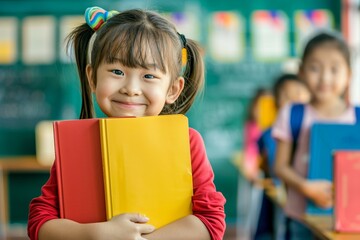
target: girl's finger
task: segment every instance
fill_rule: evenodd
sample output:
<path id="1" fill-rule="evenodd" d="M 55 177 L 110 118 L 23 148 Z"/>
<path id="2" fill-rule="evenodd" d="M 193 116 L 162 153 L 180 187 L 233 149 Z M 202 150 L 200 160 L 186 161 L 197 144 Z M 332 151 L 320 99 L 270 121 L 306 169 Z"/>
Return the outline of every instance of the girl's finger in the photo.
<path id="1" fill-rule="evenodd" d="M 126 214 L 129 220 L 135 223 L 145 223 L 149 221 L 149 218 L 141 214 L 135 213 L 129 213 L 127 214 Z"/>
<path id="2" fill-rule="evenodd" d="M 147 240 L 147 239 L 140 236 L 141 237 L 136 238 L 136 240 Z"/>
<path id="3" fill-rule="evenodd" d="M 141 234 L 148 234 L 154 231 L 155 229 L 155 227 L 149 224 L 136 224 L 138 225 L 138 229 Z"/>

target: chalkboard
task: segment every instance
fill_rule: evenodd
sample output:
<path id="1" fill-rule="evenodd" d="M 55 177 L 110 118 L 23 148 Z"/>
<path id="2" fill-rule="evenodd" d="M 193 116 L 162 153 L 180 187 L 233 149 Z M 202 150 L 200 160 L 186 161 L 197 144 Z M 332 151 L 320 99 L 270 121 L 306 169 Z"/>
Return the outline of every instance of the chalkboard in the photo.
<path id="1" fill-rule="evenodd" d="M 0 155 L 24 155 L 35 154 L 35 146 L 34 127 L 38 121 L 43 120 L 77 118 L 80 110 L 80 90 L 74 65 L 60 61 L 60 50 L 57 46 L 55 54 L 55 61 L 40 65 L 26 65 L 20 57 L 22 53 L 22 21 L 26 16 L 40 15 L 49 15 L 55 18 L 56 46 L 60 45 L 59 34 L 59 19 L 66 15 L 82 15 L 86 7 L 100 4 L 103 8 L 122 10 L 132 8 L 144 8 L 158 10 L 163 13 L 174 12 L 191 12 L 195 13 L 199 27 L 198 31 L 200 43 L 204 46 L 206 69 L 206 85 L 203 95 L 198 98 L 195 104 L 188 114 L 190 125 L 198 130 L 204 138 L 210 160 L 215 172 L 215 181 L 219 190 L 223 192 L 228 201 L 226 205 L 227 222 L 235 221 L 236 213 L 236 204 L 237 172 L 230 163 L 233 153 L 241 149 L 242 145 L 243 124 L 249 100 L 258 87 L 270 87 L 274 78 L 278 75 L 281 70 L 282 62 L 258 62 L 252 54 L 251 47 L 252 35 L 250 29 L 251 25 L 250 21 L 251 15 L 255 10 L 280 10 L 289 18 L 289 57 L 296 57 L 294 26 L 294 14 L 296 10 L 327 9 L 332 13 L 334 20 L 334 28 L 340 29 L 340 1 L 317 0 L 311 1 L 295 0 L 291 1 L 279 0 L 270 1 L 266 0 L 246 1 L 191 0 L 183 1 L 149 0 L 100 1 L 84 1 L 58 0 L 51 1 L 43 0 L 28 0 L 14 1 L 9 0 L 1 2 L 0 17 L 15 17 L 19 20 L 17 45 L 18 49 L 16 62 L 9 65 L 0 65 Z M 227 63 L 220 63 L 211 59 L 209 45 L 209 19 L 212 14 L 221 11 L 232 11 L 243 18 L 243 49 L 242 56 L 238 61 Z M 23 213 L 25 219 L 27 213 Z"/>
<path id="2" fill-rule="evenodd" d="M 36 123 L 44 119 L 55 119 L 60 117 L 61 101 L 58 100 L 62 98 L 62 92 L 60 83 L 58 79 L 59 74 L 55 66 L 0 66 L 0 113 L 0 137 L 1 155 L 8 155 L 35 154 L 34 149 L 34 127 Z"/>

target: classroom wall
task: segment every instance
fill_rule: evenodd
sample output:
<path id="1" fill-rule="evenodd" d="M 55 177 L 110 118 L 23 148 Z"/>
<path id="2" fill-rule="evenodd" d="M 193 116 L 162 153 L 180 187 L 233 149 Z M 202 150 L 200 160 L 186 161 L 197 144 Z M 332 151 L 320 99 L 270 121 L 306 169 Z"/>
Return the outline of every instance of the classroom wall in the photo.
<path id="1" fill-rule="evenodd" d="M 210 160 L 215 171 L 215 182 L 227 199 L 226 210 L 228 223 L 234 222 L 236 217 L 237 170 L 231 162 L 234 153 L 242 149 L 243 125 L 249 100 L 258 87 L 270 87 L 275 76 L 282 71 L 284 61 L 290 58 L 296 58 L 301 47 L 303 34 L 301 23 L 306 23 L 306 15 L 311 20 L 321 21 L 322 17 L 328 20 L 329 28 L 340 29 L 340 1 L 317 0 L 311 1 L 294 0 L 290 1 L 281 0 L 231 1 L 203 0 L 187 1 L 145 0 L 108 1 L 34 0 L 2 1 L 0 11 L 0 28 L 5 27 L 1 23 L 4 19 L 14 25 L 14 31 L 6 27 L 8 35 L 0 35 L 0 156 L 19 155 L 35 155 L 35 125 L 42 120 L 51 120 L 77 118 L 80 110 L 80 96 L 75 67 L 65 58 L 62 46 L 65 21 L 76 21 L 76 17 L 83 14 L 86 7 L 96 5 L 109 9 L 122 10 L 137 7 L 158 10 L 177 23 L 181 32 L 187 36 L 196 39 L 203 45 L 206 65 L 206 86 L 204 91 L 188 114 L 191 126 L 199 130 L 204 138 Z M 30 176 L 13 176 L 10 182 L 11 197 L 15 198 L 19 195 L 20 189 L 28 192 L 22 202 L 10 201 L 10 217 L 13 222 L 25 222 L 27 217 L 27 207 L 25 202 L 40 193 L 40 186 L 45 182 L 46 177 L 34 174 Z M 38 29 L 29 16 L 45 17 L 48 23 Z M 14 43 L 13 51 L 4 53 L 5 47 L 9 40 Z M 311 15 L 313 9 L 320 10 L 317 18 Z M 37 45 L 35 41 L 42 41 L 46 38 L 44 45 Z M 39 58 L 32 48 L 36 49 L 42 54 Z M 282 41 L 286 44 L 282 47 L 275 44 Z M 276 28 L 276 22 L 280 22 L 280 29 Z M 272 28 L 277 31 L 268 32 L 267 28 Z M 278 46 L 277 50 L 273 52 L 272 46 Z M 29 47 L 31 40 L 35 45 Z M 40 30 L 43 34 L 33 33 Z M 255 14 L 259 10 L 267 11 Z M 27 188 L 21 182 L 26 182 Z M 49 51 L 44 50 L 47 46 Z"/>

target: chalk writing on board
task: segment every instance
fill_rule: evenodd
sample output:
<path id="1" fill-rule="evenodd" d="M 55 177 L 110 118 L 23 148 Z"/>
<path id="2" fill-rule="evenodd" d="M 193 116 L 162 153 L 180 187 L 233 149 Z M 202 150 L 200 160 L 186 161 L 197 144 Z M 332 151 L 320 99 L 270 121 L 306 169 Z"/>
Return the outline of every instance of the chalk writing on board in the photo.
<path id="1" fill-rule="evenodd" d="M 220 65 L 213 62 L 207 62 L 207 75 L 212 77 L 206 79 L 207 83 L 207 94 L 211 96 L 223 96 L 227 97 L 231 96 L 237 98 L 251 98 L 258 87 L 271 87 L 274 79 L 281 71 L 281 63 L 262 63 L 248 60 L 240 64 L 224 65 Z"/>
<path id="2" fill-rule="evenodd" d="M 57 80 L 58 74 L 56 67 L 52 66 L 12 66 L 4 67 L 0 66 L 0 124 L 2 128 L 16 128 L 20 129 L 27 128 L 33 128 L 39 120 L 56 118 L 61 102 L 61 89 Z"/>
<path id="3" fill-rule="evenodd" d="M 207 99 L 200 100 L 198 104 L 192 110 L 190 114 L 190 125 L 201 132 L 204 140 L 209 158 L 213 160 L 223 159 L 229 157 L 236 149 L 240 149 L 242 132 L 241 128 L 242 122 L 242 115 L 244 115 L 244 111 L 246 111 L 244 101 L 238 98 L 236 99 L 230 97 L 226 98 L 210 98 L 204 97 Z"/>

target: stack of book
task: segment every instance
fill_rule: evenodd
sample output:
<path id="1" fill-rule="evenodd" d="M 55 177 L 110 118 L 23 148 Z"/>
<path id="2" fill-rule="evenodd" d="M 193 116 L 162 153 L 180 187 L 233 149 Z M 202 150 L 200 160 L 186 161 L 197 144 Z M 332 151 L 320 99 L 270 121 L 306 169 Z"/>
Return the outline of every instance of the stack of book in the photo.
<path id="1" fill-rule="evenodd" d="M 188 120 L 184 115 L 163 115 L 159 116 L 134 118 L 116 118 L 56 121 L 54 125 L 55 150 L 61 217 L 84 223 L 105 221 L 119 214 L 131 212 L 141 213 L 150 218 L 149 223 L 156 227 L 160 227 L 192 213 L 191 197 L 193 192 Z"/>
<path id="2" fill-rule="evenodd" d="M 313 180 L 327 180 L 331 182 L 333 181 L 333 175 L 334 171 L 333 160 L 334 152 L 338 150 L 360 150 L 360 128 L 360 124 L 338 124 L 316 123 L 311 127 L 310 142 L 310 147 L 309 151 L 310 155 L 308 170 L 308 179 Z M 333 215 L 333 208 L 327 209 L 320 208 L 311 201 L 308 200 L 306 212 L 307 214 L 326 215 Z"/>

